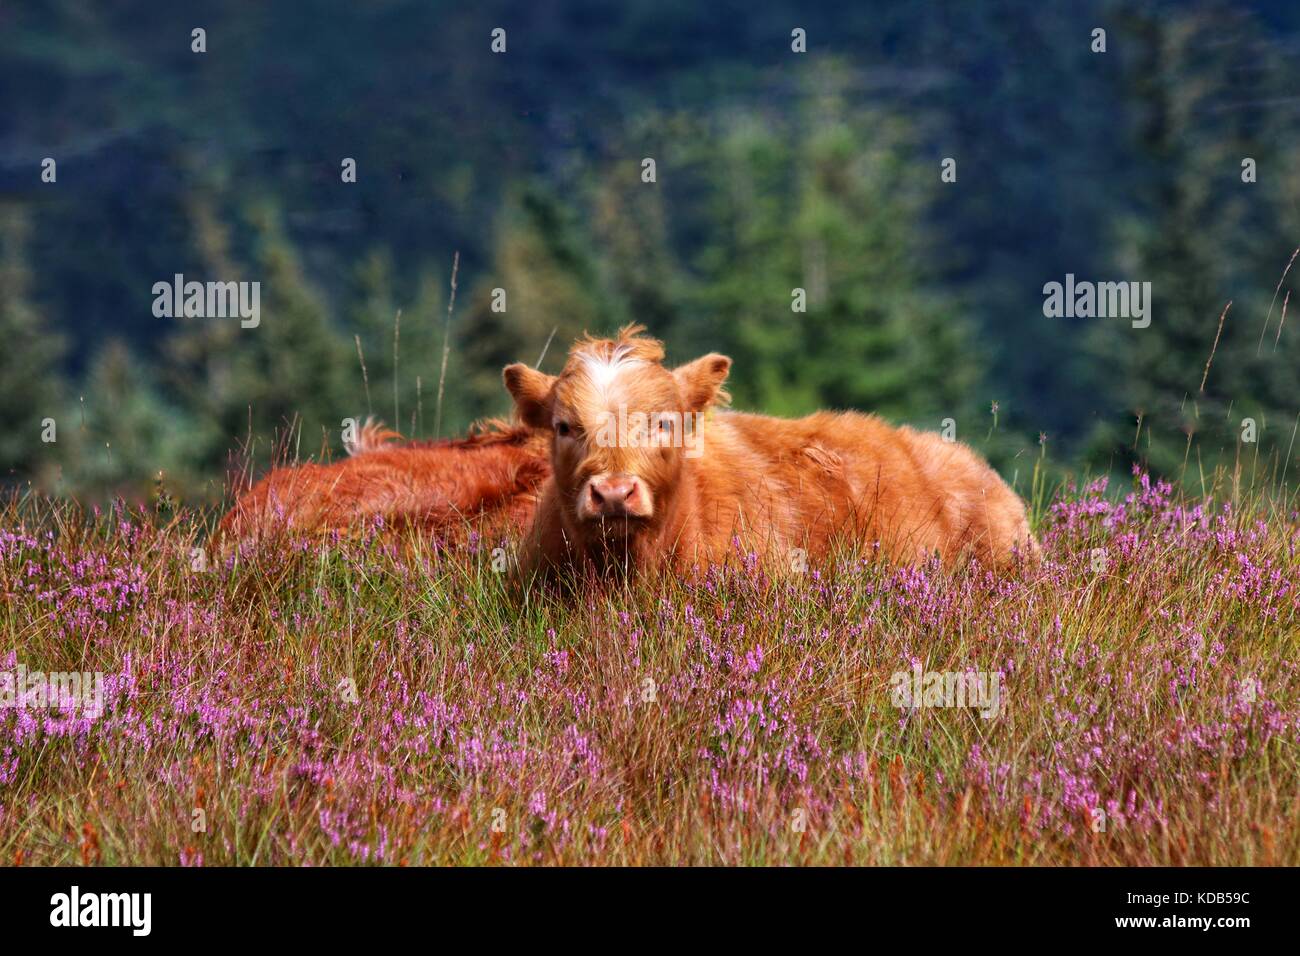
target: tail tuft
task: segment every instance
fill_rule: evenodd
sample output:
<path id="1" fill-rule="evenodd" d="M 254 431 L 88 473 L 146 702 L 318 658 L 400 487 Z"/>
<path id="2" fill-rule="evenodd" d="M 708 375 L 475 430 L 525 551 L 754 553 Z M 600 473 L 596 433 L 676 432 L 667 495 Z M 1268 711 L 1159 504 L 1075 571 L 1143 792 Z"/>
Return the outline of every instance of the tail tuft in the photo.
<path id="1" fill-rule="evenodd" d="M 387 428 L 380 422 L 368 417 L 354 440 L 349 442 L 345 441 L 345 448 L 349 456 L 356 456 L 386 447 L 392 440 L 400 440 L 403 436 L 398 432 Z"/>

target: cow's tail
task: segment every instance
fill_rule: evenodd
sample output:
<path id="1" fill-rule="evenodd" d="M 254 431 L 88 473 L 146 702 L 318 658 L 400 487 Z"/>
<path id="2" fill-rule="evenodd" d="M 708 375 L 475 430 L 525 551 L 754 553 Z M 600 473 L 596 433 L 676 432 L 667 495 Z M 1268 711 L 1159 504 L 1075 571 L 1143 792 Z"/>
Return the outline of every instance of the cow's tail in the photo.
<path id="1" fill-rule="evenodd" d="M 399 432 L 386 428 L 382 423 L 368 416 L 352 441 L 345 440 L 345 449 L 350 456 L 355 456 L 386 447 L 392 440 L 399 440 L 403 437 Z"/>

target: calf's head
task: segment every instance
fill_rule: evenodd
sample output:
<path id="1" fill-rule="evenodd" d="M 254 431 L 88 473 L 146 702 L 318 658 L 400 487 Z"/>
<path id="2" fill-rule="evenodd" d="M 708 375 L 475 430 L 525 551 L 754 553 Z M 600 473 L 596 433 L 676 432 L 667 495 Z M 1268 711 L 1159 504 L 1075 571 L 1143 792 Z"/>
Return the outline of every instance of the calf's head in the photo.
<path id="1" fill-rule="evenodd" d="M 582 537 L 621 538 L 659 528 L 677 497 L 686 461 L 703 454 L 703 414 L 712 406 L 729 400 L 722 388 L 731 364 L 727 357 L 712 353 L 671 371 L 662 364 L 664 354 L 661 342 L 641 335 L 640 326 L 630 326 L 613 339 L 584 338 L 574 346 L 560 375 L 551 376 L 519 363 L 507 367 L 502 374 L 522 422 L 552 431 L 552 466 L 565 524 Z"/>

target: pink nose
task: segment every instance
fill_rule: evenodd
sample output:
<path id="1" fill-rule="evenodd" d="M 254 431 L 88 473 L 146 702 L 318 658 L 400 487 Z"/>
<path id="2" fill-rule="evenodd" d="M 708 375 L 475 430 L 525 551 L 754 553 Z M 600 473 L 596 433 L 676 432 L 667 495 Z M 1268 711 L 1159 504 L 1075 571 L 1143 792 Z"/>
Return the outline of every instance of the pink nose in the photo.
<path id="1" fill-rule="evenodd" d="M 629 513 L 631 503 L 637 491 L 637 482 L 634 476 L 617 475 L 606 478 L 591 481 L 588 486 L 591 510 L 598 514 L 608 516 L 621 516 Z"/>

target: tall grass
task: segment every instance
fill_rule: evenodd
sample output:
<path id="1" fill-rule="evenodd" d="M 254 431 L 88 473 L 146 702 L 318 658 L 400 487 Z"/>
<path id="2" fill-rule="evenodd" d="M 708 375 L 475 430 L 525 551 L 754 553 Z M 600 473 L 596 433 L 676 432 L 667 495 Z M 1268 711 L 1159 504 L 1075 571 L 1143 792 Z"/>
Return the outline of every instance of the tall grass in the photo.
<path id="1" fill-rule="evenodd" d="M 0 710 L 0 861 L 36 864 L 685 864 L 1300 864 L 1300 523 L 1293 499 L 1216 504 L 1135 475 L 1131 490 L 1059 489 L 1041 502 L 1042 566 L 1007 575 L 935 567 L 890 568 L 859 554 L 806 573 L 770 579 L 756 563 L 695 582 L 648 580 L 572 597 L 536 592 L 513 598 L 485 540 L 458 549 L 376 526 L 193 569 L 210 514 L 112 510 L 84 516 L 71 505 L 33 498 L 11 501 L 0 516 L 0 669 L 103 671 L 108 676 L 102 716 L 19 707 Z M 919 663 L 926 670 L 995 673 L 1004 687 L 1000 713 L 987 720 L 970 708 L 895 707 L 890 677 Z"/>

